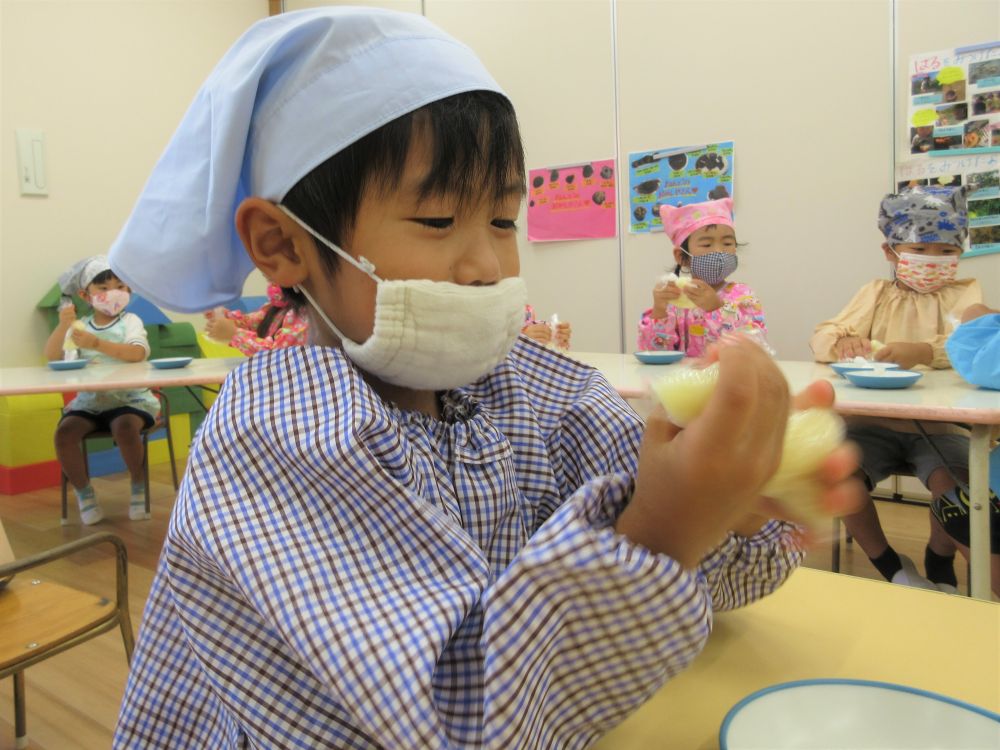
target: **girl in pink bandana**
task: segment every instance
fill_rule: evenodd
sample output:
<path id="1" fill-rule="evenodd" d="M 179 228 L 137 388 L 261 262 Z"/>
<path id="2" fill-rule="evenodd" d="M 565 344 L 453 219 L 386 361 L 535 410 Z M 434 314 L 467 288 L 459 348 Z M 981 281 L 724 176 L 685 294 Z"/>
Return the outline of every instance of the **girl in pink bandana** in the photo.
<path id="1" fill-rule="evenodd" d="M 673 246 L 673 254 L 677 265 L 674 274 L 660 279 L 652 290 L 653 306 L 643 312 L 639 325 L 638 346 L 639 351 L 659 350 L 682 351 L 691 357 L 702 356 L 709 345 L 726 333 L 738 332 L 750 335 L 767 348 L 763 311 L 759 301 L 747 285 L 726 280 L 738 265 L 737 244 L 732 216 L 732 198 L 725 198 L 680 207 L 660 206 L 660 214 L 665 231 Z"/>
<path id="2" fill-rule="evenodd" d="M 307 344 L 308 321 L 303 313 L 290 307 L 279 286 L 271 284 L 266 288 L 269 301 L 257 311 L 250 313 L 226 309 L 223 316 L 211 311 L 206 312 L 206 335 L 215 340 L 226 342 L 249 357 L 257 352 Z"/>

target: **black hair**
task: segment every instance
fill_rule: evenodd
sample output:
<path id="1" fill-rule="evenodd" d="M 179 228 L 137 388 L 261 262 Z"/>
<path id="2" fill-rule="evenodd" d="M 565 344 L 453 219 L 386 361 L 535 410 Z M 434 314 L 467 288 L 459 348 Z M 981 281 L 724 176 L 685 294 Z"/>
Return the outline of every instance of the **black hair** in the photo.
<path id="1" fill-rule="evenodd" d="M 272 323 L 277 319 L 283 320 L 289 308 L 284 306 L 279 307 L 272 303 L 263 316 L 256 330 L 256 336 L 259 338 L 266 338 Z"/>
<path id="2" fill-rule="evenodd" d="M 91 280 L 87 285 L 88 287 L 92 284 L 106 283 L 112 280 L 120 280 L 111 268 L 100 273 Z"/>
<path id="3" fill-rule="evenodd" d="M 431 167 L 419 189 L 420 201 L 440 194 L 457 197 L 459 209 L 487 195 L 498 203 L 506 196 L 512 182 L 516 181 L 523 195 L 526 190 L 523 147 L 513 106 L 503 95 L 489 91 L 472 91 L 444 98 L 398 118 L 363 137 L 310 171 L 289 190 L 281 202 L 315 231 L 338 246 L 350 236 L 363 198 L 368 191 L 388 192 L 399 184 L 415 131 L 424 129 L 432 145 Z M 324 250 L 320 257 L 327 273 L 333 274 L 339 266 L 337 255 Z M 300 293 L 287 288 L 282 290 L 293 307 L 300 307 L 306 302 Z"/>

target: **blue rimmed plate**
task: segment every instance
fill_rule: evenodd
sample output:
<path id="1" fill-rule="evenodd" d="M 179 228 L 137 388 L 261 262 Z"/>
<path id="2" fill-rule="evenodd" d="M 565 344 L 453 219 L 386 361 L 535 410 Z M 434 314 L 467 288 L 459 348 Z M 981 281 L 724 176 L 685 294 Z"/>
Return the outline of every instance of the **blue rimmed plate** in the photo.
<path id="1" fill-rule="evenodd" d="M 923 377 L 923 373 L 912 371 L 898 370 L 872 371 L 861 370 L 845 372 L 845 377 L 853 384 L 864 388 L 887 389 L 899 389 L 909 387 Z"/>
<path id="2" fill-rule="evenodd" d="M 684 352 L 674 351 L 638 351 L 633 354 L 639 361 L 645 364 L 669 364 L 677 362 L 681 360 L 686 356 Z"/>
<path id="3" fill-rule="evenodd" d="M 857 371 L 875 371 L 899 369 L 899 365 L 895 363 L 885 362 L 886 363 L 878 362 L 878 363 L 866 361 L 862 363 L 850 362 L 839 362 L 831 363 L 829 367 L 843 377 L 846 377 L 846 372 Z"/>
<path id="4" fill-rule="evenodd" d="M 181 368 L 187 366 L 192 361 L 193 357 L 176 357 L 174 358 L 162 358 L 150 360 L 149 361 L 152 366 L 157 369 L 168 369 Z"/>
<path id="5" fill-rule="evenodd" d="M 51 369 L 60 371 L 65 370 L 83 369 L 88 363 L 88 359 L 75 359 L 73 360 L 57 360 L 48 362 L 48 365 Z"/>
<path id="6" fill-rule="evenodd" d="M 906 748 L 910 750 L 929 750 L 933 748 L 1000 748 L 1000 714 L 939 694 L 903 685 L 863 680 L 837 679 L 816 679 L 783 683 L 754 692 L 735 705 L 727 714 L 720 729 L 720 750 L 787 750 L 793 748 L 797 750 L 855 750 L 879 748 Z"/>

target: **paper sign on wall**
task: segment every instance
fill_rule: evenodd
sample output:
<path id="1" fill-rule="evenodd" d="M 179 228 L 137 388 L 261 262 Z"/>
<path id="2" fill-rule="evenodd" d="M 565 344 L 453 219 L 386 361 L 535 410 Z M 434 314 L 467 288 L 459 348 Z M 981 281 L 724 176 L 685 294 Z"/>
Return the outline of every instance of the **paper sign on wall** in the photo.
<path id="1" fill-rule="evenodd" d="M 613 158 L 568 166 L 542 168 L 529 170 L 527 221 L 527 236 L 530 241 L 551 241 L 615 237 L 616 231 L 616 172 Z"/>
<path id="2" fill-rule="evenodd" d="M 703 145 L 629 153 L 630 233 L 645 233 L 662 231 L 662 223 L 659 216 L 659 207 L 664 204 L 678 206 L 733 196 L 734 160 L 734 141 Z"/>
<path id="3" fill-rule="evenodd" d="M 911 159 L 896 166 L 897 188 L 917 185 L 968 186 L 969 236 L 967 256 L 1000 252 L 1000 42 L 972 46 L 911 56 L 907 138 Z"/>

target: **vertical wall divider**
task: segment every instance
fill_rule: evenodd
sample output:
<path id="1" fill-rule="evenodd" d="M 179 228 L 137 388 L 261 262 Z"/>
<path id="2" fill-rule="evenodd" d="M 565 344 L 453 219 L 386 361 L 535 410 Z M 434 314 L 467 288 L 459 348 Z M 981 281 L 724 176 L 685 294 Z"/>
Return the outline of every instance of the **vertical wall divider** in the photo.
<path id="1" fill-rule="evenodd" d="M 618 45 L 617 0 L 610 0 L 611 24 L 612 84 L 614 123 L 614 136 L 616 161 L 616 235 L 619 258 L 619 351 L 624 354 L 626 344 L 625 271 L 624 238 L 625 225 L 622 219 L 622 212 L 628 205 L 628 190 L 627 179 L 623 180 L 622 164 L 627 163 L 627 158 L 623 158 L 620 129 L 619 75 L 618 70 Z"/>

